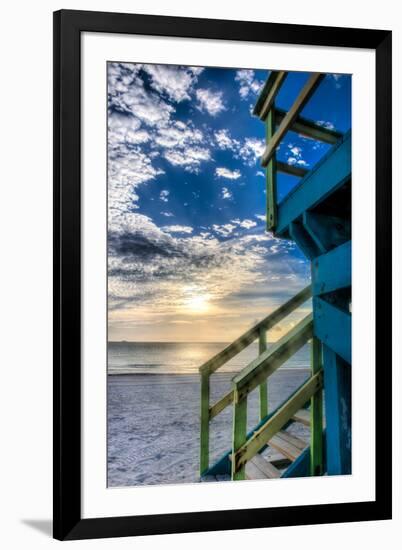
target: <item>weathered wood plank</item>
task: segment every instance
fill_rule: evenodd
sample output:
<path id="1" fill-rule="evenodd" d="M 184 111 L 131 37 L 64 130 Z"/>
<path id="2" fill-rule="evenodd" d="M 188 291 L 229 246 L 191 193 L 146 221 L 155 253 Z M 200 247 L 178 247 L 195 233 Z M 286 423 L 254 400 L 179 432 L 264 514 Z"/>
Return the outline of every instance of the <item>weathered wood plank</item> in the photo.
<path id="1" fill-rule="evenodd" d="M 245 444 L 247 436 L 247 399 L 238 400 L 235 393 L 233 416 L 233 426 L 232 449 L 232 458 L 238 450 Z M 232 467 L 231 476 L 232 480 L 245 480 L 245 463 L 238 467 L 237 467 L 232 459 Z"/>
<path id="2" fill-rule="evenodd" d="M 211 421 L 214 417 L 215 417 L 227 407 L 233 400 L 233 390 L 232 390 L 226 394 L 209 409 L 209 417 Z"/>
<path id="3" fill-rule="evenodd" d="M 246 462 L 256 455 L 292 417 L 311 397 L 317 391 L 322 387 L 322 372 L 320 371 L 305 382 L 293 396 L 282 405 L 272 417 L 259 429 L 238 449 L 233 453 L 232 464 L 232 468 L 235 471 L 241 470 Z"/>
<path id="4" fill-rule="evenodd" d="M 254 462 L 253 460 L 246 464 L 245 471 L 245 478 L 248 480 L 256 480 L 267 479 L 267 477 L 257 466 Z"/>
<path id="5" fill-rule="evenodd" d="M 208 372 L 201 374 L 201 391 L 200 428 L 200 475 L 207 471 L 209 466 L 209 410 L 210 388 L 210 378 Z"/>
<path id="6" fill-rule="evenodd" d="M 342 138 L 343 134 L 336 130 L 326 128 L 317 124 L 313 121 L 304 117 L 298 116 L 290 127 L 290 130 L 303 136 L 323 142 L 332 145 Z M 286 115 L 286 111 L 276 108 L 275 115 L 276 125 L 280 125 Z"/>
<path id="7" fill-rule="evenodd" d="M 277 435 L 274 435 L 269 442 L 269 445 L 274 448 L 290 460 L 293 461 L 303 452 L 303 450 L 282 438 Z"/>
<path id="8" fill-rule="evenodd" d="M 268 413 L 268 384 L 266 379 L 265 381 L 261 382 L 259 389 L 260 397 L 260 420 L 266 417 Z M 267 334 L 265 329 L 260 329 L 259 338 L 259 355 L 263 354 L 267 349 Z"/>
<path id="9" fill-rule="evenodd" d="M 277 435 L 278 437 L 300 449 L 300 450 L 304 450 L 308 444 L 307 442 L 300 438 L 285 431 L 286 430 L 281 430 Z"/>
<path id="10" fill-rule="evenodd" d="M 199 369 L 199 373 L 208 372 L 211 374 L 253 342 L 259 335 L 259 330 L 264 327 L 267 331 L 274 326 L 311 297 L 311 286 L 308 286 L 278 308 L 238 338 L 232 343 L 202 365 Z"/>
<path id="11" fill-rule="evenodd" d="M 302 424 L 308 427 L 310 426 L 310 411 L 306 409 L 301 409 L 293 416 L 293 420 Z"/>
<path id="12" fill-rule="evenodd" d="M 310 443 L 310 470 L 311 476 L 323 475 L 323 392 L 321 388 L 311 398 L 310 416 L 311 420 Z M 311 344 L 311 368 L 313 376 L 322 369 L 322 346 L 318 338 L 314 337 Z"/>
<path id="13" fill-rule="evenodd" d="M 272 85 L 272 86 L 267 95 L 260 111 L 259 116 L 263 121 L 269 113 L 274 103 L 275 99 L 281 88 L 288 74 L 286 71 L 279 71 L 276 76 L 276 78 Z"/>
<path id="14" fill-rule="evenodd" d="M 261 165 L 265 167 L 269 162 L 281 141 L 292 125 L 295 120 L 302 110 L 322 80 L 324 75 L 320 73 L 312 73 L 307 82 L 301 91 L 290 109 L 286 114 L 272 138 L 268 144 L 262 156 Z"/>
<path id="15" fill-rule="evenodd" d="M 239 399 L 242 399 L 283 364 L 287 359 L 295 353 L 312 337 L 313 331 L 313 315 L 309 314 L 301 321 L 265 352 L 252 362 L 236 376 L 232 379 L 233 387 L 237 393 Z"/>
<path id="16" fill-rule="evenodd" d="M 278 160 L 277 159 L 276 164 L 277 171 L 290 175 L 303 178 L 308 172 L 308 170 L 304 168 L 297 166 L 288 164 Z"/>
<path id="17" fill-rule="evenodd" d="M 258 453 L 250 462 L 252 463 L 264 474 L 265 478 L 269 479 L 280 478 L 280 473 L 278 469 L 265 459 Z"/>
<path id="18" fill-rule="evenodd" d="M 273 86 L 276 81 L 280 71 L 271 71 L 262 89 L 261 90 L 254 107 L 253 111 L 253 115 L 259 117 L 262 108 Z"/>

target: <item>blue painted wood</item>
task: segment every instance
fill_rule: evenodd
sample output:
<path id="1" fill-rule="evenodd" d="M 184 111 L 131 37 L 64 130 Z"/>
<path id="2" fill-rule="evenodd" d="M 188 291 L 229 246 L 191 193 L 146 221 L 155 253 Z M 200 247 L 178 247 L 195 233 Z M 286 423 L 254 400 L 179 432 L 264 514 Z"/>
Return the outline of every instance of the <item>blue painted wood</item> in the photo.
<path id="1" fill-rule="evenodd" d="M 310 466 L 310 447 L 307 447 L 291 465 L 282 473 L 281 478 L 308 477 L 311 475 Z M 324 474 L 327 470 L 326 453 L 326 433 L 324 429 L 323 434 L 323 470 Z"/>
<path id="2" fill-rule="evenodd" d="M 351 473 L 351 368 L 349 364 L 344 361 L 332 350 L 324 344 L 323 349 L 324 383 L 325 393 L 326 435 L 327 459 L 327 471 L 328 475 L 345 475 Z"/>
<path id="3" fill-rule="evenodd" d="M 296 220 L 302 216 L 305 211 L 311 209 L 345 183 L 351 176 L 351 132 L 348 132 L 321 160 L 314 169 L 309 172 L 300 182 L 298 186 L 289 193 L 278 206 L 278 221 L 276 230 L 276 234 L 280 235 L 287 232 L 291 222 Z"/>
<path id="4" fill-rule="evenodd" d="M 289 227 L 289 233 L 291 238 L 298 246 L 306 257 L 311 260 L 317 256 L 320 252 L 314 241 L 311 238 L 302 225 L 298 222 L 292 222 Z"/>
<path id="5" fill-rule="evenodd" d="M 303 212 L 303 224 L 306 230 L 314 241 L 321 253 L 325 253 L 351 239 L 351 226 L 350 221 L 336 216 L 323 214 L 309 211 Z"/>
<path id="6" fill-rule="evenodd" d="M 351 363 L 351 317 L 350 313 L 346 312 L 322 299 L 316 296 L 313 299 L 314 325 L 314 333 L 320 340 L 343 358 L 346 362 Z"/>
<path id="7" fill-rule="evenodd" d="M 321 256 L 317 257 L 312 263 L 312 285 L 313 295 L 318 295 L 334 291 L 351 286 L 352 278 L 352 249 L 351 240 Z"/>

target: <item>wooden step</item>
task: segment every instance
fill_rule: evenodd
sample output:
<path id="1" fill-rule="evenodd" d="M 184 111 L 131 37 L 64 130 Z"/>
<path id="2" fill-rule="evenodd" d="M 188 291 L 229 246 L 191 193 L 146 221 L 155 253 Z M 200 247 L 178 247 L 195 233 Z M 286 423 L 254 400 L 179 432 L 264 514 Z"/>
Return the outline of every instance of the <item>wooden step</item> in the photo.
<path id="1" fill-rule="evenodd" d="M 278 469 L 283 469 L 287 467 L 291 462 L 288 458 L 279 453 L 275 451 L 268 454 L 269 455 L 264 455 L 264 459 L 266 460 Z M 275 449 L 271 449 L 272 452 Z"/>
<path id="2" fill-rule="evenodd" d="M 309 427 L 310 425 L 310 410 L 305 409 L 301 409 L 293 416 L 293 420 L 302 424 Z"/>
<path id="3" fill-rule="evenodd" d="M 246 479 L 270 479 L 279 478 L 281 474 L 279 470 L 274 466 L 266 460 L 259 454 L 257 454 L 247 463 L 246 468 Z"/>
<path id="4" fill-rule="evenodd" d="M 274 448 L 286 457 L 292 461 L 296 460 L 303 451 L 307 446 L 307 443 L 300 439 L 290 435 L 282 431 L 277 434 L 268 442 L 269 446 Z"/>

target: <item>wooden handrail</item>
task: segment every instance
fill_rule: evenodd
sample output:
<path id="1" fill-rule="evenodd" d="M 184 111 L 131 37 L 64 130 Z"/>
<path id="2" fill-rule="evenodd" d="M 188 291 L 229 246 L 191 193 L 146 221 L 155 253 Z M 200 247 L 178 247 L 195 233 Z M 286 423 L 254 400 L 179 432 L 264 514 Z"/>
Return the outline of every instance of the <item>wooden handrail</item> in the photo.
<path id="1" fill-rule="evenodd" d="M 322 389 L 323 380 L 322 369 L 309 378 L 296 392 L 293 396 L 289 399 L 268 419 L 266 423 L 257 430 L 254 434 L 232 453 L 232 467 L 234 475 L 231 477 L 236 477 L 237 472 L 242 470 L 247 462 L 253 458 L 269 441 L 293 416 L 312 396 Z"/>
<path id="2" fill-rule="evenodd" d="M 233 379 L 234 388 L 227 393 L 213 405 L 209 409 L 209 416 L 210 420 L 216 416 L 234 401 L 235 388 L 238 401 L 242 399 L 249 393 L 258 386 L 264 383 L 267 378 L 285 362 L 312 337 L 313 325 L 312 314 L 309 314 L 293 328 L 267 350 L 263 352 L 253 361 L 238 373 Z M 259 415 L 263 417 L 266 415 Z"/>
<path id="3" fill-rule="evenodd" d="M 274 326 L 311 297 L 311 285 L 309 285 L 262 320 L 213 357 L 203 364 L 199 369 L 200 374 L 208 372 L 210 375 L 217 370 L 223 365 L 243 350 L 258 338 L 260 329 L 268 330 Z"/>
<path id="4" fill-rule="evenodd" d="M 233 379 L 233 387 L 235 390 L 235 402 L 239 401 L 254 390 L 259 384 L 269 376 L 287 360 L 299 350 L 313 335 L 313 314 L 310 313 L 265 352 L 253 361 L 237 375 Z"/>
<path id="5" fill-rule="evenodd" d="M 319 73 L 312 73 L 308 80 L 304 86 L 290 109 L 286 114 L 275 133 L 268 144 L 266 149 L 263 154 L 261 161 L 261 165 L 265 167 L 269 162 L 275 152 L 277 147 L 296 119 L 324 77 L 326 75 Z"/>

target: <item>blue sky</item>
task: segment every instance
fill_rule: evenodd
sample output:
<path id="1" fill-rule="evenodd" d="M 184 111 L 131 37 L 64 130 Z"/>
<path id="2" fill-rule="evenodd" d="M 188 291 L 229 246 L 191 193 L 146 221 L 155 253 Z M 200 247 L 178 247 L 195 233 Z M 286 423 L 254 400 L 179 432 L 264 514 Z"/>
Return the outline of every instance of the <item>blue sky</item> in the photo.
<path id="1" fill-rule="evenodd" d="M 309 265 L 292 243 L 277 239 L 265 231 L 265 175 L 258 162 L 264 148 L 264 124 L 250 113 L 269 72 L 260 70 L 187 67 L 122 63 L 108 63 L 108 144 L 109 340 L 158 341 L 230 341 L 309 282 Z M 344 75 L 327 75 L 302 114 L 322 125 L 342 131 L 350 129 L 351 111 L 351 77 Z M 290 132 L 278 148 L 278 159 L 310 169 L 327 150 L 327 146 Z M 277 99 L 277 106 L 288 110 L 308 77 L 308 73 L 290 73 Z M 298 182 L 297 178 L 278 175 L 279 198 L 283 197 Z M 276 339 L 295 319 L 282 323 L 272 339 Z"/>

